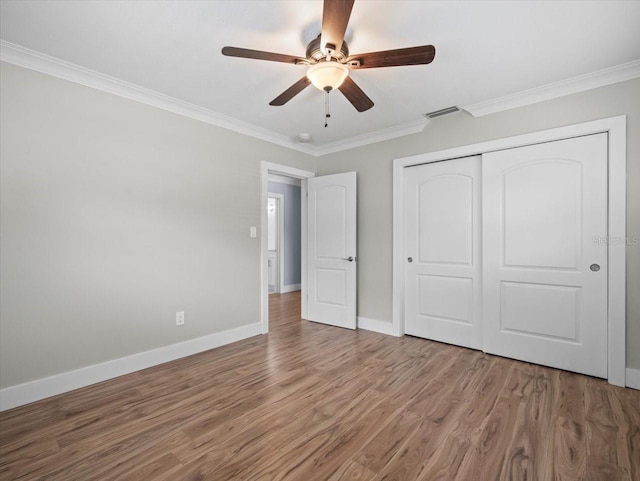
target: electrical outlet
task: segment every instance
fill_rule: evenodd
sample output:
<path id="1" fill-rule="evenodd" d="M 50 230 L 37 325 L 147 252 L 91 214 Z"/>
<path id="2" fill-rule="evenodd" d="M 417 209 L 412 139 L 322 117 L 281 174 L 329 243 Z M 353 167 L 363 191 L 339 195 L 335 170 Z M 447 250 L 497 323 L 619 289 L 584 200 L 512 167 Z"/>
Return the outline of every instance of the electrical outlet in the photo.
<path id="1" fill-rule="evenodd" d="M 256 238 L 257 236 L 257 228 L 255 226 L 251 226 L 250 229 L 250 237 L 252 238 Z"/>
<path id="2" fill-rule="evenodd" d="M 185 315 L 184 311 L 181 311 L 176 313 L 176 326 L 179 326 L 184 325 L 185 321 Z"/>

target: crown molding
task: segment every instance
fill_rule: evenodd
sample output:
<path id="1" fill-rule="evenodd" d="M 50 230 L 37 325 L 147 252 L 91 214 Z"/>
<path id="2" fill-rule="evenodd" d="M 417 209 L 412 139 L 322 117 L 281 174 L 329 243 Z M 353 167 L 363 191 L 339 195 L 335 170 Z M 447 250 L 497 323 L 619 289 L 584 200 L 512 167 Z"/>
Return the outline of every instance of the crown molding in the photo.
<path id="1" fill-rule="evenodd" d="M 314 149 L 315 155 L 321 156 L 345 150 L 370 144 L 408 135 L 421 132 L 430 121 L 428 118 L 421 118 L 416 120 L 400 124 L 390 127 L 367 133 L 319 146 Z"/>
<path id="2" fill-rule="evenodd" d="M 109 93 L 181 115 L 294 150 L 317 157 L 370 144 L 421 132 L 430 121 L 424 118 L 322 145 L 302 144 L 282 134 L 157 92 L 12 43 L 0 39 L 0 60 Z M 476 117 L 531 104 L 582 91 L 640 77 L 640 59 L 628 63 L 536 88 L 464 107 L 470 114 Z"/>
<path id="3" fill-rule="evenodd" d="M 550 84 L 467 106 L 462 108 L 474 116 L 478 117 L 498 112 L 528 105 L 567 95 L 640 77 L 640 59 L 630 62 Z"/>
<path id="4" fill-rule="evenodd" d="M 0 60 L 122 97 L 155 107 L 265 141 L 317 157 L 327 154 L 422 131 L 428 120 L 422 119 L 342 140 L 321 146 L 300 143 L 284 135 L 160 93 L 80 66 L 0 39 Z"/>
<path id="5" fill-rule="evenodd" d="M 311 155 L 315 155 L 310 147 L 295 142 L 286 136 L 216 112 L 104 74 L 77 65 L 0 39 L 0 60 L 99 90 L 201 121 L 239 133 Z"/>

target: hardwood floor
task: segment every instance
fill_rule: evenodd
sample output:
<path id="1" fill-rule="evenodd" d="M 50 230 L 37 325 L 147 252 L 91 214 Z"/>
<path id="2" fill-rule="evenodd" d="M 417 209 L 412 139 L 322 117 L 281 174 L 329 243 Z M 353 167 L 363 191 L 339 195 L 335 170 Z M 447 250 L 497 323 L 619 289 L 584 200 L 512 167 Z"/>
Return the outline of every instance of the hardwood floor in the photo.
<path id="1" fill-rule="evenodd" d="M 497 480 L 567 480 L 640 481 L 640 391 L 610 386 L 606 381 L 488 355 L 475 351 L 410 337 L 396 338 L 360 330 L 355 332 L 300 320 L 299 292 L 271 296 L 271 333 L 115 379 L 0 414 L 0 479 L 5 480 L 261 480 L 424 480 L 492 481 Z"/>

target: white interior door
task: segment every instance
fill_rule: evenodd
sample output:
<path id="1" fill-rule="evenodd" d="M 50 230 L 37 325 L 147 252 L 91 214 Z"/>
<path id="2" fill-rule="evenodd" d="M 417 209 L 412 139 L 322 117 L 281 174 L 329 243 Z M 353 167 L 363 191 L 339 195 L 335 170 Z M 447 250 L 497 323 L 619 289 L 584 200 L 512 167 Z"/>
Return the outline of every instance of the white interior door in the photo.
<path id="1" fill-rule="evenodd" d="M 309 320 L 352 329 L 356 329 L 356 172 L 345 173 L 318 177 L 308 179 L 308 249 L 307 253 L 308 265 L 308 293 L 307 315 Z"/>
<path id="2" fill-rule="evenodd" d="M 281 247 L 282 241 L 282 218 L 281 213 L 282 195 L 278 194 L 270 194 L 267 199 L 267 221 L 268 277 L 269 293 L 279 293 L 281 290 L 281 257 L 283 254 Z"/>
<path id="3" fill-rule="evenodd" d="M 483 347 L 486 352 L 600 377 L 607 377 L 607 247 L 595 241 L 607 237 L 607 138 L 606 133 L 490 153 L 483 156 L 483 216 L 484 226 L 483 249 Z"/>
<path id="4" fill-rule="evenodd" d="M 426 164 L 408 168 L 405 180 L 405 333 L 477 349 L 481 348 L 481 242 L 481 205 L 480 155 L 443 162 Z"/>
<path id="5" fill-rule="evenodd" d="M 278 256 L 276 251 L 268 251 L 268 283 L 269 293 L 279 293 L 278 272 L 278 267 L 277 269 L 278 261 Z"/>

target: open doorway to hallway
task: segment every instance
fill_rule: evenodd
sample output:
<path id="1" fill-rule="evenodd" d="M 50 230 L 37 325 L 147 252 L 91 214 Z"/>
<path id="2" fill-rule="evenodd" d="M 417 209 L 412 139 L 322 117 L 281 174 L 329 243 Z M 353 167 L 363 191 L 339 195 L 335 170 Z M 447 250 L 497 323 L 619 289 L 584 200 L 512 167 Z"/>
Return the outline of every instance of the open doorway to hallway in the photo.
<path id="1" fill-rule="evenodd" d="M 263 333 L 269 333 L 269 281 L 268 258 L 268 218 L 267 213 L 270 184 L 273 189 L 278 188 L 277 184 L 293 185 L 300 188 L 300 204 L 298 217 L 300 221 L 300 240 L 289 245 L 299 246 L 298 262 L 300 266 L 299 286 L 288 277 L 286 262 L 285 260 L 282 271 L 284 285 L 282 290 L 300 291 L 300 318 L 306 318 L 307 312 L 306 298 L 307 280 L 306 264 L 307 258 L 307 180 L 315 175 L 313 172 L 261 160 L 261 236 L 261 244 L 260 267 L 262 288 L 261 299 L 261 321 Z M 290 209 L 287 215 L 287 208 L 284 204 L 284 216 L 283 228 L 286 238 L 286 219 L 294 209 Z M 287 248 L 285 241 L 284 251 Z"/>
<path id="2" fill-rule="evenodd" d="M 300 293 L 302 277 L 301 261 L 302 231 L 301 211 L 302 207 L 302 197 L 301 180 L 283 175 L 269 174 L 266 210 L 267 210 L 267 259 L 269 302 L 269 316 L 271 320 L 275 308 L 272 304 L 276 303 L 275 309 L 278 313 L 285 305 L 288 313 L 295 307 L 292 303 L 292 299 L 297 299 L 297 307 L 295 315 L 299 318 L 301 313 L 300 308 Z M 276 318 L 280 317 L 279 313 Z"/>

